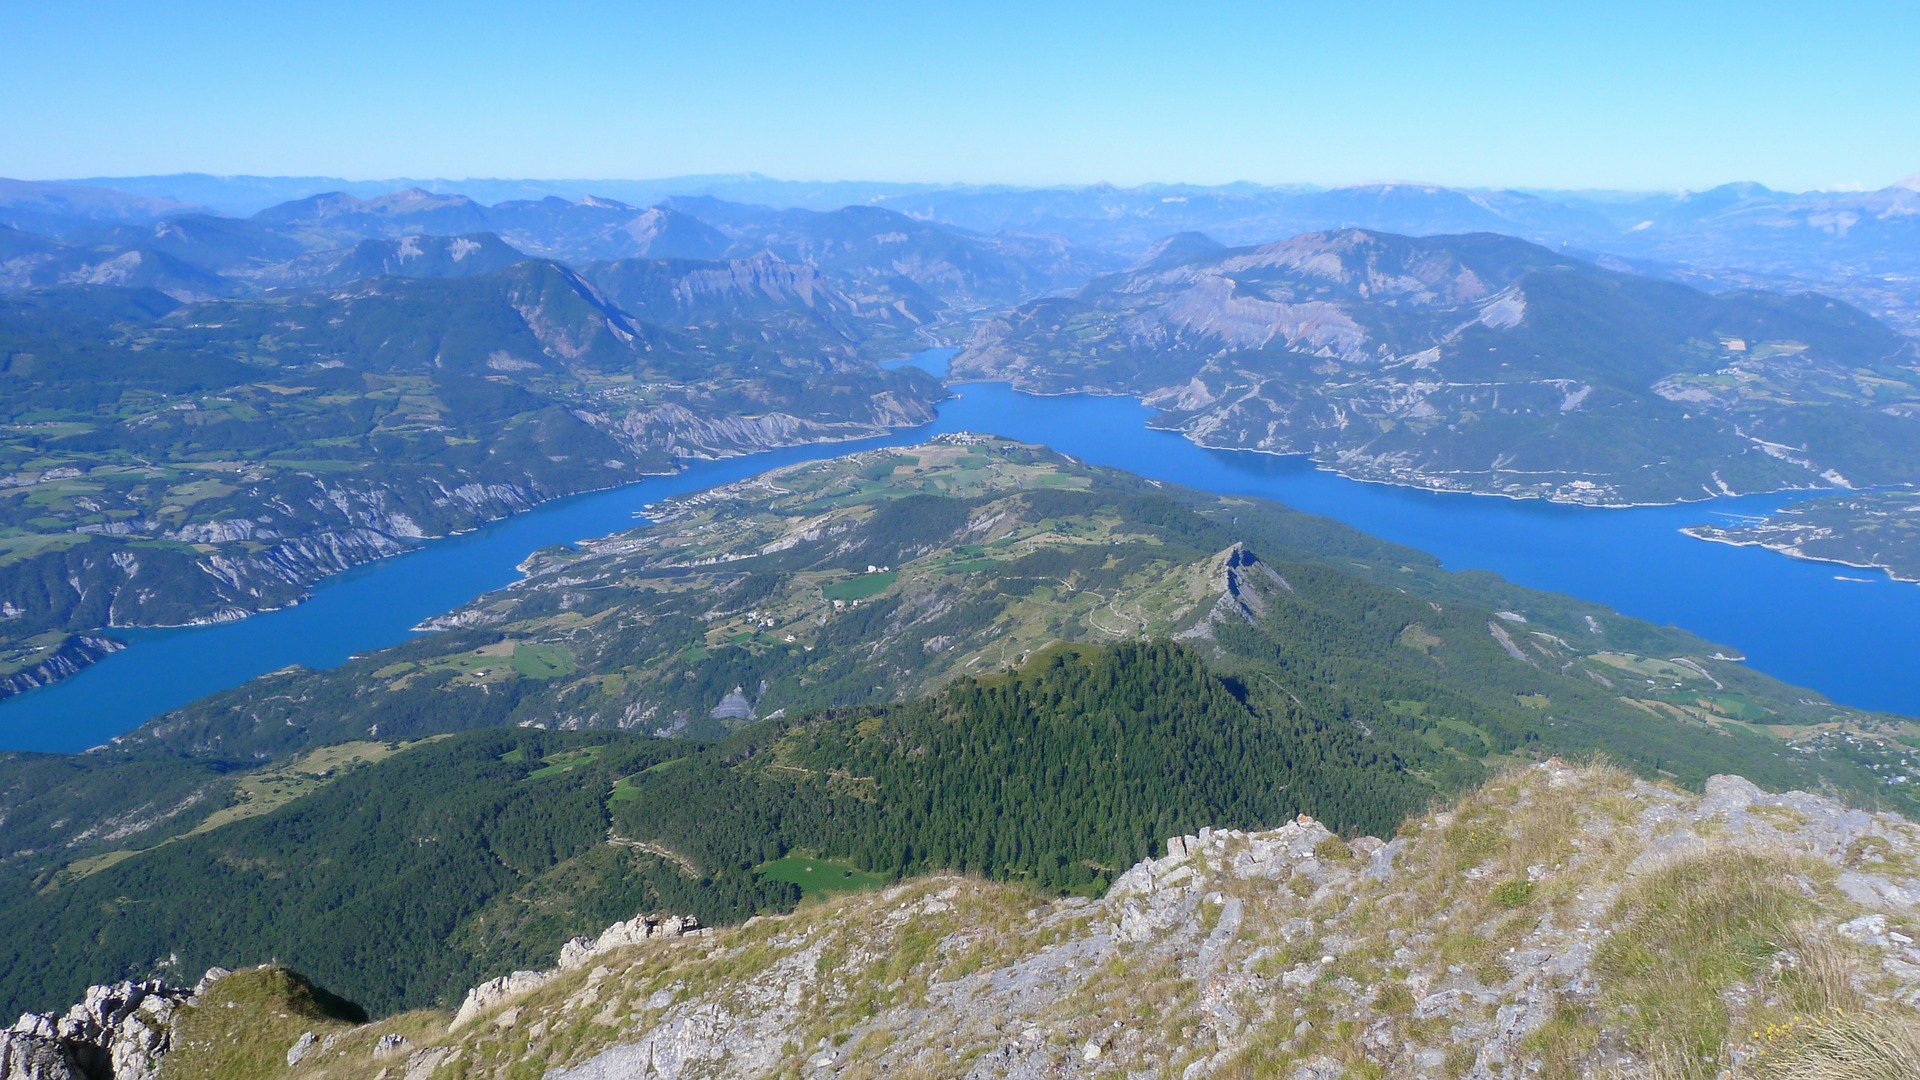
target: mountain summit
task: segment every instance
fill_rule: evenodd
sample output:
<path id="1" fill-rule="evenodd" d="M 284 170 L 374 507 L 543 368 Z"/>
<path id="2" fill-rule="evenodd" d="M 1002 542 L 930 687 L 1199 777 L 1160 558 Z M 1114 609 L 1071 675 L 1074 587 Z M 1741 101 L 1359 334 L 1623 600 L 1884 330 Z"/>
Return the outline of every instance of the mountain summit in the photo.
<path id="1" fill-rule="evenodd" d="M 191 993 L 158 985 L 95 987 L 67 1019 L 29 1015 L 0 1037 L 0 1077 L 93 1077 L 80 1063 L 113 1057 L 112 1075 L 346 1077 L 612 1077 L 1041 1077 L 1062 1076 L 1522 1078 L 1587 1076 L 1898 1077 L 1920 1068 L 1920 952 L 1912 943 L 1920 908 L 1920 828 L 1896 815 L 1865 813 L 1804 792 L 1769 795 L 1737 776 L 1713 777 L 1701 795 L 1553 760 L 1504 775 L 1453 805 L 1409 819 L 1391 839 L 1339 835 L 1305 815 L 1271 830 L 1198 829 L 1124 871 L 1102 898 L 1043 899 L 1024 888 L 954 874 L 920 878 L 716 932 L 675 916 L 643 915 L 565 944 L 550 969 L 518 971 L 470 990 L 457 1011 L 415 1012 L 361 1024 L 332 996 L 277 968 L 212 973 Z"/>

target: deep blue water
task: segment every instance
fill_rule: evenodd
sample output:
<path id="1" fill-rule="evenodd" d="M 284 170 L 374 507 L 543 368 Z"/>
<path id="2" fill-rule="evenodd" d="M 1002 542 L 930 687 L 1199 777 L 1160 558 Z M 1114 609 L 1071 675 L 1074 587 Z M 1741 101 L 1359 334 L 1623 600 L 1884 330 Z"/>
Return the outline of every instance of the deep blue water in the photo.
<path id="1" fill-rule="evenodd" d="M 1601 510 L 1467 495 L 1430 493 L 1348 480 L 1294 458 L 1201 449 L 1177 435 L 1144 427 L 1152 411 L 1127 398 L 1028 396 L 996 384 L 960 386 L 935 423 L 879 439 L 789 449 L 694 466 L 681 474 L 551 503 L 518 517 L 329 579 L 303 605 L 216 627 L 122 633 L 132 646 L 68 680 L 0 703 L 0 748 L 71 751 L 100 743 L 170 709 L 293 663 L 322 668 L 409 637 L 415 624 L 517 579 L 516 565 L 534 549 L 633 528 L 646 503 L 742 478 L 775 466 L 878 446 L 913 444 L 940 432 L 978 431 L 1047 444 L 1076 458 L 1220 493 L 1269 497 L 1437 555 L 1450 569 L 1488 568 L 1520 583 L 1610 604 L 1628 615 L 1681 626 L 1743 652 L 1754 667 L 1852 705 L 1920 715 L 1920 586 L 1893 582 L 1884 575 L 1690 539 L 1677 530 L 1727 514 L 1760 514 L 1782 504 L 1782 496 L 1753 496 L 1688 506 Z M 946 354 L 935 352 L 913 362 L 939 373 Z"/>

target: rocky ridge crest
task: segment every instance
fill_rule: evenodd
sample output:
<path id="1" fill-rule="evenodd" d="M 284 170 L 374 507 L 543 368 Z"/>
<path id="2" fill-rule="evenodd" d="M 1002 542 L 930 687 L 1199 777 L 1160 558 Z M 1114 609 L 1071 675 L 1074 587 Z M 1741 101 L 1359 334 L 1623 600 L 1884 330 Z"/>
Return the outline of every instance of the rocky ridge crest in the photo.
<path id="1" fill-rule="evenodd" d="M 548 1061 L 550 1080 L 595 1080 L 619 1076 L 895 1075 L 1048 1077 L 1061 1075 L 1342 1077 L 1375 1069 L 1394 1076 L 1648 1075 L 1676 1051 L 1677 1026 L 1660 1027 L 1661 995 L 1695 994 L 1687 1008 L 1717 1018 L 1707 1056 L 1742 1075 L 1796 1075 L 1796 1055 L 1854 1020 L 1873 1029 L 1887 1047 L 1920 1049 L 1919 835 L 1912 823 L 1804 793 L 1768 794 L 1739 777 L 1714 777 L 1702 798 L 1604 769 L 1576 769 L 1554 761 L 1516 773 L 1456 806 L 1413 821 L 1395 840 L 1342 839 L 1307 817 L 1267 831 L 1201 829 L 1122 874 L 1102 899 L 1063 898 L 1021 911 L 1020 893 L 953 877 L 908 883 L 821 914 L 768 919 L 684 952 L 635 953 L 624 971 L 613 962 L 516 1014 L 557 1028 L 573 1015 L 626 1031 L 601 1051 Z M 1728 979 L 1648 984 L 1634 958 L 1658 933 L 1646 923 L 1677 902 L 1769 940 Z M 1730 946 L 1707 932 L 1686 945 L 1707 954 Z"/>

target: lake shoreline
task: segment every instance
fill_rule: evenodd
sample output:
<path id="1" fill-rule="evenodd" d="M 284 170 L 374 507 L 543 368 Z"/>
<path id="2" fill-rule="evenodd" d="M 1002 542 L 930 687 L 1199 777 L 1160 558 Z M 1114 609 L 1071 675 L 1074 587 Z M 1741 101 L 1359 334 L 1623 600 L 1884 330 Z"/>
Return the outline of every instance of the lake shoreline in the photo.
<path id="1" fill-rule="evenodd" d="M 703 457 L 683 457 L 681 468 L 663 472 L 640 471 L 636 479 L 568 491 L 532 501 L 523 510 L 506 512 L 448 532 L 413 538 L 393 538 L 409 544 L 403 549 L 378 553 L 308 580 L 293 599 L 266 606 L 225 609 L 218 613 L 174 623 L 117 624 L 62 632 L 79 636 L 108 639 L 123 648 L 131 645 L 124 632 L 153 632 L 211 627 L 239 623 L 265 615 L 291 609 L 311 600 L 316 591 L 341 575 L 412 555 L 432 545 L 478 533 L 500 523 L 570 500 L 637 487 L 659 479 L 676 477 L 701 464 L 729 461 L 758 454 L 803 447 L 828 446 L 881 438 L 936 422 L 930 421 L 908 427 L 878 428 L 872 432 L 835 438 L 772 444 L 764 448 L 729 452 Z M 53 679 L 16 691 L 0 681 L 0 702 L 50 688 L 91 667 L 118 649 L 78 662 Z"/>
<path id="2" fill-rule="evenodd" d="M 1343 468 L 1311 451 L 1284 451 L 1210 443 L 1177 426 L 1154 425 L 1153 418 L 1166 414 L 1135 393 L 1092 387 L 1055 391 L 1022 386 L 1018 380 L 965 377 L 945 380 L 950 386 L 1003 385 L 1020 394 L 1041 399 L 1058 399 L 1080 397 L 1127 399 L 1152 412 L 1146 424 L 1153 430 L 1175 434 L 1203 450 L 1255 454 L 1281 459 L 1296 460 L 1352 481 L 1440 495 L 1463 495 L 1602 510 L 1624 510 L 1686 506 L 1707 506 L 1723 499 L 1799 495 L 1810 497 L 1849 490 L 1835 487 L 1782 487 L 1757 491 L 1708 493 L 1701 496 L 1666 500 L 1596 502 L 1542 495 L 1530 495 L 1465 486 L 1438 486 L 1411 479 L 1394 479 Z M 1411 477 L 1429 477 L 1433 474 L 1413 473 Z"/>
<path id="3" fill-rule="evenodd" d="M 1902 584 L 1920 584 L 1920 578 L 1904 576 L 1885 564 L 1856 562 L 1836 557 L 1807 554 L 1796 545 L 1755 539 L 1738 539 L 1725 535 L 1708 535 L 1696 530 L 1714 528 L 1710 526 L 1690 526 L 1679 530 L 1684 534 L 1701 541 L 1737 547 L 1759 548 L 1790 558 L 1811 563 L 1823 564 L 1877 572 L 1883 575 L 1888 582 Z M 1848 579 L 1868 582 L 1874 579 Z"/>

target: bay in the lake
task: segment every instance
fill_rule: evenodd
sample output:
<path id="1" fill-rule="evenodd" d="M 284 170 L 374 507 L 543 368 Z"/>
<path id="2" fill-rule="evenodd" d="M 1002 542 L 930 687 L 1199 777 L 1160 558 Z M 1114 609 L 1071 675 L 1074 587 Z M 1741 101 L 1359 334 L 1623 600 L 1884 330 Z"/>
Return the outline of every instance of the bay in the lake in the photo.
<path id="1" fill-rule="evenodd" d="M 516 517 L 330 578 L 301 605 L 220 626 L 115 633 L 131 646 L 62 683 L 0 702 L 0 748 L 69 751 L 97 745 L 179 705 L 291 664 L 323 668 L 408 638 L 420 621 L 515 580 L 517 566 L 532 550 L 635 527 L 647 503 L 739 479 L 776 466 L 874 447 L 913 444 L 942 432 L 975 431 L 1042 443 L 1086 461 L 1219 493 L 1271 498 L 1435 554 L 1451 569 L 1490 569 L 1520 583 L 1606 603 L 1631 616 L 1684 627 L 1742 652 L 1760 671 L 1814 688 L 1847 705 L 1920 715 L 1920 666 L 1912 658 L 1920 637 L 1920 586 L 1892 582 L 1887 576 L 1690 539 L 1678 530 L 1726 515 L 1762 515 L 1791 496 L 1750 496 L 1677 507 L 1598 509 L 1413 490 L 1347 480 L 1298 458 L 1203 449 L 1172 433 L 1147 428 L 1152 412 L 1131 399 L 1086 396 L 1036 397 L 996 384 L 964 385 L 930 425 L 860 442 L 805 446 L 696 465 L 677 475 L 556 501 Z M 930 353 L 919 364 L 938 370 L 946 354 Z"/>

